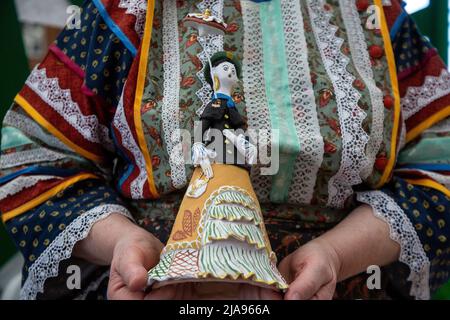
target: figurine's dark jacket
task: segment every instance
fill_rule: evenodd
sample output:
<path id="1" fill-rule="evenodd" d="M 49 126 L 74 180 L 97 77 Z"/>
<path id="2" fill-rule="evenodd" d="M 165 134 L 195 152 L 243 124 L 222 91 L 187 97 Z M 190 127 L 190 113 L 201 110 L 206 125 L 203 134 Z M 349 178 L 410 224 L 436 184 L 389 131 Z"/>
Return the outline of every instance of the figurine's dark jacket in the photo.
<path id="1" fill-rule="evenodd" d="M 220 130 L 220 134 L 225 129 L 235 130 L 235 134 L 244 133 L 245 129 L 245 121 L 235 106 L 228 106 L 229 100 L 218 98 L 212 100 L 205 108 L 200 118 L 200 122 L 195 126 L 194 133 L 194 139 L 198 142 L 199 137 L 202 137 L 202 142 L 207 146 L 213 147 L 217 153 L 216 163 L 236 164 L 244 166 L 245 162 L 244 157 L 239 153 L 231 142 L 224 136 L 221 136 L 223 148 L 220 148 L 215 142 L 217 134 Z M 218 131 L 213 131 L 210 129 L 215 129 Z"/>

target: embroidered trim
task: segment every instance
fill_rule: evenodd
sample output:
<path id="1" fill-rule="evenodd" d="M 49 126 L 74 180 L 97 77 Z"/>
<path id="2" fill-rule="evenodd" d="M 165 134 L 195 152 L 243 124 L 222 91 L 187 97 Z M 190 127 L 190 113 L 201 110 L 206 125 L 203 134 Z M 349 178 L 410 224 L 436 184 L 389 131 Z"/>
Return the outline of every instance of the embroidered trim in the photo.
<path id="1" fill-rule="evenodd" d="M 58 160 L 69 157 L 68 155 L 53 151 L 49 149 L 43 148 L 36 148 L 33 149 L 11 153 L 9 154 L 3 154 L 0 158 L 0 169 L 4 169 L 11 168 L 26 164 L 42 162 L 49 162 Z"/>
<path id="2" fill-rule="evenodd" d="M 107 127 L 99 123 L 98 118 L 94 115 L 85 116 L 81 111 L 78 104 L 72 100 L 70 89 L 62 89 L 59 85 L 58 78 L 48 78 L 46 72 L 45 68 L 39 69 L 37 65 L 26 81 L 26 85 L 31 89 L 45 102 L 63 118 L 69 124 L 74 128 L 88 141 L 101 144 L 109 150 L 113 150 L 113 143 L 109 136 L 109 131 Z"/>
<path id="3" fill-rule="evenodd" d="M 289 84 L 291 96 L 291 100 L 297 133 L 301 149 L 294 165 L 294 173 L 293 182 L 290 188 L 289 195 L 289 199 L 295 201 L 296 203 L 309 204 L 312 198 L 316 181 L 318 171 L 323 161 L 324 143 L 320 130 L 316 109 L 313 86 L 311 82 L 309 65 L 308 60 L 308 50 L 304 33 L 304 23 L 299 1 L 281 0 L 281 8 L 283 19 L 289 79 Z"/>
<path id="4" fill-rule="evenodd" d="M 370 175 L 373 170 L 375 160 L 380 148 L 383 139 L 384 121 L 384 110 L 383 93 L 377 86 L 375 81 L 370 58 L 362 24 L 359 14 L 357 10 L 355 1 L 351 0 L 340 0 L 339 5 L 344 23 L 347 33 L 352 59 L 357 71 L 368 89 L 371 101 L 372 109 L 372 123 L 369 140 L 366 148 L 367 161 L 361 169 L 361 176 L 364 180 Z"/>
<path id="5" fill-rule="evenodd" d="M 410 269 L 410 274 L 408 278 L 412 283 L 410 295 L 422 300 L 430 299 L 429 276 L 430 262 L 425 252 L 418 236 L 412 223 L 404 212 L 393 199 L 386 194 L 380 191 L 370 191 L 357 193 L 357 199 L 361 202 L 368 204 L 373 208 L 374 215 L 388 224 L 390 229 L 390 238 L 398 243 L 401 248 L 399 261 L 405 263 Z"/>
<path id="6" fill-rule="evenodd" d="M 12 196 L 24 190 L 33 186 L 37 183 L 41 181 L 51 180 L 53 179 L 58 180 L 62 180 L 62 178 L 57 176 L 37 175 L 35 176 L 21 176 L 7 183 L 0 187 L 0 201 L 10 196 Z"/>
<path id="7" fill-rule="evenodd" d="M 143 199 L 143 190 L 147 177 L 146 165 L 144 157 L 133 136 L 130 128 L 127 122 L 125 115 L 124 107 L 123 98 L 124 91 L 123 91 L 113 120 L 113 124 L 115 128 L 119 131 L 121 137 L 122 143 L 121 145 L 128 150 L 132 154 L 139 169 L 139 175 L 131 182 L 130 187 L 130 192 L 133 199 Z"/>
<path id="8" fill-rule="evenodd" d="M 146 15 L 147 9 L 147 0 L 120 0 L 118 7 L 126 10 L 126 14 L 130 14 L 135 16 L 136 20 L 134 29 L 141 39 L 144 32 Z"/>
<path id="9" fill-rule="evenodd" d="M 365 154 L 365 148 L 368 141 L 368 136 L 362 127 L 362 123 L 367 114 L 357 105 L 361 95 L 353 86 L 354 76 L 349 73 L 346 68 L 350 59 L 342 53 L 341 48 L 344 40 L 335 35 L 338 28 L 331 24 L 330 20 L 332 13 L 326 11 L 324 7 L 324 1 L 307 0 L 308 8 L 311 19 L 311 24 L 321 55 L 324 65 L 333 84 L 335 92 L 340 125 L 342 133 L 342 154 L 341 165 L 337 173 L 329 179 L 328 190 L 329 196 L 327 206 L 341 208 L 347 198 L 353 194 L 352 186 L 362 182 L 360 172 L 367 161 Z"/>
<path id="10" fill-rule="evenodd" d="M 423 85 L 419 87 L 409 87 L 405 95 L 401 100 L 401 105 L 403 113 L 404 119 L 407 120 L 415 114 L 436 100 L 450 94 L 450 73 L 446 69 L 442 69 L 440 76 L 426 76 Z"/>
<path id="11" fill-rule="evenodd" d="M 258 4 L 248 1 L 241 1 L 244 30 L 244 35 L 243 80 L 244 92 L 246 104 L 249 129 L 258 130 L 260 137 L 260 141 L 267 141 L 269 150 L 270 150 L 270 138 L 272 135 L 268 104 L 265 88 L 261 25 Z M 266 202 L 270 200 L 271 181 L 271 177 L 260 174 L 260 166 L 252 166 L 251 175 L 251 180 L 258 198 L 262 202 Z"/>
<path id="12" fill-rule="evenodd" d="M 20 130 L 32 140 L 39 140 L 39 144 L 45 144 L 49 146 L 54 148 L 59 149 L 66 151 L 73 152 L 73 150 L 54 136 L 45 132 L 37 123 L 30 118 L 19 113 L 9 110 L 5 116 L 4 121 L 4 126 L 9 126 L 14 127 Z"/>
<path id="13" fill-rule="evenodd" d="M 92 226 L 98 221 L 106 218 L 113 213 L 118 213 L 123 215 L 132 219 L 131 215 L 127 209 L 119 205 L 103 205 L 92 209 L 82 214 L 70 223 L 49 245 L 41 254 L 29 269 L 28 276 L 21 290 L 20 295 L 20 300 L 31 300 L 36 299 L 37 294 L 44 292 L 44 284 L 47 279 L 58 275 L 59 267 L 60 262 L 71 257 L 74 246 L 77 242 L 86 238 Z"/>
<path id="14" fill-rule="evenodd" d="M 202 114 L 204 109 L 210 101 L 213 92 L 210 86 L 207 82 L 204 76 L 204 69 L 208 62 L 208 56 L 211 56 L 215 53 L 223 50 L 223 36 L 219 35 L 209 35 L 205 37 L 198 37 L 198 41 L 202 48 L 202 52 L 198 54 L 198 57 L 202 63 L 203 67 L 197 74 L 198 79 L 202 82 L 202 86 L 196 93 L 198 97 L 201 101 L 202 105 L 196 112 L 199 117 Z M 212 15 L 220 19 L 223 19 L 223 12 L 224 0 L 202 0 L 197 6 L 200 11 L 203 12 L 207 9 L 210 9 L 212 11 Z"/>
<path id="15" fill-rule="evenodd" d="M 169 162 L 171 170 L 171 177 L 173 186 L 178 189 L 183 188 L 187 182 L 185 170 L 183 153 L 181 141 L 180 124 L 179 96 L 180 82 L 180 71 L 179 50 L 177 5 L 175 1 L 163 1 L 163 32 L 164 88 L 164 94 L 162 104 L 162 117 L 164 137 L 167 147 L 167 151 L 169 155 Z"/>

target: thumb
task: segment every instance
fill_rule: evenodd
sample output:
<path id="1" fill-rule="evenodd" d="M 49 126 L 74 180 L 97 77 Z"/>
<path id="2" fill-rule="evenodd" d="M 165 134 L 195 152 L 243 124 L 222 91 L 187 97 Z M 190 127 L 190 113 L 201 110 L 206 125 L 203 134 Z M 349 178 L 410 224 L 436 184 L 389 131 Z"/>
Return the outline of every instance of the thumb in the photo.
<path id="1" fill-rule="evenodd" d="M 311 299 L 319 290 L 323 284 L 321 280 L 323 275 L 319 269 L 312 266 L 305 265 L 303 269 L 298 274 L 293 282 L 289 286 L 289 288 L 285 296 L 285 299 L 290 300 L 304 300 Z"/>
<path id="2" fill-rule="evenodd" d="M 152 267 L 158 262 L 159 254 L 156 258 L 154 252 L 145 252 L 138 247 L 133 247 L 128 250 L 122 258 L 119 264 L 118 271 L 127 287 L 132 291 L 136 291 L 143 290 L 147 286 L 148 270 Z"/>

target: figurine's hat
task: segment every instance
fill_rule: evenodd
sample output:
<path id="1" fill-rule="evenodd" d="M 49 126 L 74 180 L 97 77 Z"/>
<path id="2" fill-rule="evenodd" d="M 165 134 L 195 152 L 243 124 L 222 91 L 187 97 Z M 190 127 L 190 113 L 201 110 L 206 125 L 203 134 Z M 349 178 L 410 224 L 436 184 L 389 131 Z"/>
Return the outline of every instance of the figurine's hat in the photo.
<path id="1" fill-rule="evenodd" d="M 224 62 L 228 62 L 232 63 L 235 67 L 236 68 L 237 76 L 239 79 L 241 76 L 241 65 L 240 63 L 231 52 L 225 51 L 221 51 L 216 53 L 211 57 L 211 64 L 213 68 L 219 65 Z M 207 82 L 209 84 L 213 87 L 213 82 L 211 76 L 211 72 L 210 65 L 206 64 L 204 71 L 204 75 Z"/>

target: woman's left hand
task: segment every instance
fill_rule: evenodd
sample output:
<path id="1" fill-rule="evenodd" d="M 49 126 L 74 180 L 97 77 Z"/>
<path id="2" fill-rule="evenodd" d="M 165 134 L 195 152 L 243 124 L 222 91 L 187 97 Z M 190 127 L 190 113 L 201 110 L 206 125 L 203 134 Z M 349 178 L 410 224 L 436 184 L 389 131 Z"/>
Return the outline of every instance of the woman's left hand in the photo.
<path id="1" fill-rule="evenodd" d="M 339 257 L 333 247 L 323 240 L 318 238 L 304 245 L 283 259 L 278 268 L 290 285 L 288 290 L 285 295 L 285 300 L 308 300 L 313 299 L 324 300 L 328 300 L 332 299 L 335 291 L 340 265 Z"/>

